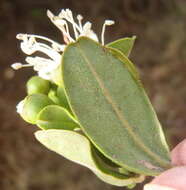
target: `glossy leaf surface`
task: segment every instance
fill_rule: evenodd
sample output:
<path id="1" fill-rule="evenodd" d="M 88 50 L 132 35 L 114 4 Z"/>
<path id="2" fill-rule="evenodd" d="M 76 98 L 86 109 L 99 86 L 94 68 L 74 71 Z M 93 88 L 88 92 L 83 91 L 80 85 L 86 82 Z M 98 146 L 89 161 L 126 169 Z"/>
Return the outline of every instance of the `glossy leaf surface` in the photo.
<path id="1" fill-rule="evenodd" d="M 87 138 L 82 135 L 77 133 L 78 132 L 63 130 L 46 130 L 42 131 L 36 131 L 35 135 L 38 141 L 39 141 L 45 146 L 51 150 L 63 156 L 68 159 L 84 166 L 90 169 L 100 178 L 104 181 L 113 185 L 119 186 L 123 186 L 131 184 L 140 182 L 144 180 L 144 177 L 142 176 L 133 177 L 129 179 L 125 176 L 118 178 L 114 173 L 109 171 L 108 169 L 104 168 L 104 171 L 99 169 L 95 163 L 91 152 L 91 146 L 90 142 Z"/>
<path id="2" fill-rule="evenodd" d="M 65 89 L 73 111 L 81 125 L 82 129 L 96 147 L 109 159 L 130 171 L 147 175 L 157 175 L 166 169 L 170 167 L 169 152 L 160 124 L 154 111 L 138 79 L 134 66 L 123 54 L 116 50 L 107 48 L 88 38 L 80 37 L 78 41 L 69 45 L 63 53 L 62 65 L 63 79 Z"/>

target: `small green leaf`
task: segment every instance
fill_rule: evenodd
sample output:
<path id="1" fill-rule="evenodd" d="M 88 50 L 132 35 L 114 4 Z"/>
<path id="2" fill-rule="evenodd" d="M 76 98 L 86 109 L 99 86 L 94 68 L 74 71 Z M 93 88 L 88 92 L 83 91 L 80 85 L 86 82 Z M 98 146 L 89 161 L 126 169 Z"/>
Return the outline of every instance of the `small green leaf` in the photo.
<path id="1" fill-rule="evenodd" d="M 98 168 L 103 172 L 111 175 L 121 179 L 124 176 L 129 179 L 130 178 L 131 178 L 138 176 L 134 173 L 127 171 L 129 172 L 124 173 L 120 172 L 120 170 L 119 166 L 115 164 L 110 160 L 108 159 L 102 154 L 92 145 L 91 148 L 92 153 L 92 157 L 97 167 Z"/>
<path id="2" fill-rule="evenodd" d="M 77 122 L 71 115 L 67 110 L 57 105 L 50 105 L 41 110 L 37 116 L 36 124 L 41 128 L 46 130 L 47 129 L 59 129 L 74 130 L 75 128 L 79 128 L 79 126 Z"/>
<path id="3" fill-rule="evenodd" d="M 36 123 L 36 119 L 39 112 L 45 107 L 49 105 L 54 104 L 46 95 L 42 94 L 34 94 L 27 96 L 24 100 L 23 110 L 21 114 L 21 115 L 25 121 L 29 122 L 30 123 L 34 124 Z"/>
<path id="4" fill-rule="evenodd" d="M 47 80 L 45 80 L 38 76 L 35 76 L 31 77 L 28 81 L 26 85 L 27 89 L 27 92 L 29 95 L 39 93 L 44 94 L 48 94 L 48 93 L 50 89 L 50 82 Z"/>
<path id="5" fill-rule="evenodd" d="M 78 120 L 82 129 L 91 141 L 97 148 L 106 157 L 122 167 L 132 172 L 148 175 L 157 175 L 170 167 L 170 157 L 168 147 L 166 143 L 162 129 L 160 124 L 149 100 L 133 69 L 131 62 L 117 50 L 104 47 L 89 38 L 82 37 L 77 41 L 68 45 L 64 52 L 62 59 L 62 67 L 64 86 L 69 101 L 74 114 Z"/>
<path id="6" fill-rule="evenodd" d="M 57 85 L 53 84 L 52 83 L 50 90 L 48 94 L 48 96 L 55 104 L 60 105 L 59 100 L 59 98 L 57 96 Z"/>
<path id="7" fill-rule="evenodd" d="M 123 174 L 128 175 L 130 174 L 130 172 L 124 168 L 119 168 L 119 172 Z"/>
<path id="8" fill-rule="evenodd" d="M 130 38 L 123 38 L 110 43 L 105 46 L 109 47 L 114 48 L 120 51 L 125 55 L 128 57 L 129 56 L 134 44 L 136 37 L 137 36 L 134 36 Z"/>
<path id="9" fill-rule="evenodd" d="M 62 107 L 66 108 L 70 113 L 71 111 L 71 109 L 68 102 L 67 97 L 66 95 L 63 87 L 59 86 L 57 89 L 56 95 L 59 101 L 59 103 Z"/>
<path id="10" fill-rule="evenodd" d="M 35 134 L 37 140 L 49 149 L 59 154 L 72 161 L 82 165 L 88 168 L 93 171 L 96 175 L 104 181 L 110 184 L 118 186 L 124 186 L 129 185 L 133 183 L 139 183 L 143 181 L 145 177 L 141 176 L 131 177 L 129 180 L 127 176 L 123 176 L 123 178 L 118 178 L 110 173 L 110 174 L 106 173 L 99 169 L 95 163 L 93 157 L 92 159 L 91 145 L 88 139 L 84 136 L 73 131 L 63 130 L 55 130 L 49 129 L 51 130 L 37 131 Z"/>

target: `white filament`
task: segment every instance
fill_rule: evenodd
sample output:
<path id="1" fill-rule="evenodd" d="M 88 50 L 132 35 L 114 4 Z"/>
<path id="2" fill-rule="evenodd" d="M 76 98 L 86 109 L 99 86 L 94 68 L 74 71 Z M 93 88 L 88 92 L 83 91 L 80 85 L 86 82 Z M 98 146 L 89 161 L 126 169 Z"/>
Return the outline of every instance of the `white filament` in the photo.
<path id="1" fill-rule="evenodd" d="M 92 23 L 88 22 L 82 23 L 83 18 L 81 15 L 77 15 L 76 20 L 77 18 L 77 24 L 70 9 L 62 9 L 57 17 L 51 11 L 47 10 L 47 15 L 54 25 L 56 25 L 58 29 L 62 32 L 64 39 L 65 44 L 60 44 L 48 38 L 42 36 L 29 34 L 17 34 L 17 39 L 21 40 L 21 48 L 24 53 L 28 55 L 32 55 L 36 52 L 41 52 L 45 54 L 48 58 L 38 57 L 32 57 L 30 56 L 25 59 L 28 64 L 15 63 L 11 65 L 13 69 L 17 70 L 24 67 L 28 67 L 32 66 L 35 71 L 37 71 L 39 76 L 43 78 L 48 80 L 52 80 L 51 76 L 53 71 L 59 66 L 61 59 L 61 52 L 63 52 L 67 44 L 71 43 L 76 41 L 79 37 L 84 36 L 88 37 L 98 42 L 98 38 L 92 29 Z M 103 25 L 102 29 L 101 38 L 101 42 L 104 46 L 104 35 L 106 26 L 114 24 L 114 21 L 110 20 L 106 20 Z M 69 24 L 71 24 L 74 33 L 72 37 L 69 31 Z M 47 42 L 47 43 L 40 42 L 41 40 Z"/>
<path id="2" fill-rule="evenodd" d="M 112 20 L 105 20 L 105 21 L 102 27 L 101 38 L 101 42 L 103 46 L 105 42 L 103 41 L 105 41 L 104 38 L 105 30 L 106 26 L 109 26 L 114 24 L 115 22 Z"/>

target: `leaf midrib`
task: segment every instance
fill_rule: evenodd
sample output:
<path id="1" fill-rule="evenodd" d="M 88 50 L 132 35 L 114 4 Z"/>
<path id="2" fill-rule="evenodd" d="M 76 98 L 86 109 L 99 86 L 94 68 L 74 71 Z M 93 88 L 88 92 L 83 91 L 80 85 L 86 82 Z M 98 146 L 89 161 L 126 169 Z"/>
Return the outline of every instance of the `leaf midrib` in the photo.
<path id="1" fill-rule="evenodd" d="M 100 79 L 99 75 L 96 71 L 86 55 L 84 54 L 83 50 L 79 44 L 77 44 L 78 48 L 77 48 L 79 52 L 85 60 L 86 64 L 87 62 L 88 67 L 95 78 L 102 91 L 102 92 L 106 99 L 109 103 L 113 109 L 116 115 L 120 121 L 122 125 L 126 128 L 128 132 L 132 137 L 134 141 L 138 146 L 142 148 L 144 152 L 145 152 L 150 156 L 157 162 L 162 166 L 166 168 L 168 168 L 170 167 L 168 163 L 167 165 L 167 162 L 161 159 L 158 155 L 153 152 L 147 147 L 145 145 L 136 134 L 137 133 L 133 132 L 132 127 L 130 127 L 130 125 L 118 108 L 117 104 L 115 102 L 110 94 L 108 90 L 104 85 L 103 81 Z"/>

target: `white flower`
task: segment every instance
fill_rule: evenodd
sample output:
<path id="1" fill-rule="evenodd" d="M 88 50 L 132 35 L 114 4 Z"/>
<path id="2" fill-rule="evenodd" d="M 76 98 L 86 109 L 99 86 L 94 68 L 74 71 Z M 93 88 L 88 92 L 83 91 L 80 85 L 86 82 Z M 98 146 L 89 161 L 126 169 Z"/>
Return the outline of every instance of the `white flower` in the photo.
<path id="1" fill-rule="evenodd" d="M 74 42 L 81 36 L 86 36 L 98 42 L 98 38 L 92 29 L 92 24 L 89 22 L 85 22 L 83 26 L 82 22 L 83 18 L 80 14 L 76 16 L 77 22 L 75 21 L 71 10 L 67 9 L 62 9 L 57 17 L 53 13 L 48 10 L 47 15 L 57 28 L 61 30 L 64 40 L 65 44 L 60 44 L 52 40 L 42 36 L 37 35 L 25 34 L 17 34 L 17 39 L 21 40 L 21 48 L 24 53 L 28 55 L 32 55 L 36 52 L 41 52 L 45 54 L 48 58 L 37 57 L 32 57 L 30 56 L 26 57 L 26 61 L 28 64 L 15 63 L 11 65 L 13 69 L 19 69 L 23 67 L 28 67 L 32 66 L 35 71 L 37 71 L 39 76 L 43 78 L 48 80 L 52 80 L 52 72 L 59 66 L 61 59 L 61 54 L 69 43 Z M 101 42 L 104 46 L 104 35 L 106 26 L 114 24 L 114 21 L 110 20 L 106 20 L 103 25 L 102 29 L 101 38 Z M 74 34 L 70 36 L 69 27 L 71 23 Z M 47 42 L 47 44 L 41 42 L 43 41 Z"/>
<path id="2" fill-rule="evenodd" d="M 39 76 L 43 78 L 48 80 L 52 80 L 51 75 L 52 71 L 56 69 L 60 63 L 61 56 L 61 52 L 65 50 L 64 49 L 66 45 L 62 45 L 47 38 L 40 36 L 36 35 L 24 34 L 18 34 L 17 37 L 20 40 L 22 40 L 21 44 L 21 48 L 24 53 L 28 55 L 31 55 L 36 52 L 41 52 L 50 58 L 34 57 L 29 56 L 25 59 L 28 64 L 15 63 L 11 65 L 13 69 L 19 69 L 23 67 L 28 67 L 33 66 L 34 70 L 37 71 Z M 36 38 L 41 40 L 45 40 L 51 44 L 50 46 L 46 44 L 39 42 L 36 41 Z"/>

